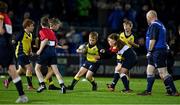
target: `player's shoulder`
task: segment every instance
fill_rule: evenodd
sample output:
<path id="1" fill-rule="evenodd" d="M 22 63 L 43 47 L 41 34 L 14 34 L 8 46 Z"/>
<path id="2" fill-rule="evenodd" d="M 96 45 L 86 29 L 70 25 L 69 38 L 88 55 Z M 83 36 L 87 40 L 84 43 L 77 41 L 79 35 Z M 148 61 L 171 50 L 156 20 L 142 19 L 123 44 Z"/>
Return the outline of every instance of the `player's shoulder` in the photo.
<path id="1" fill-rule="evenodd" d="M 159 27 L 163 25 L 162 22 L 158 21 L 155 21 L 151 23 L 151 27 Z"/>
<path id="2" fill-rule="evenodd" d="M 124 36 L 124 32 L 120 32 L 119 36 Z"/>

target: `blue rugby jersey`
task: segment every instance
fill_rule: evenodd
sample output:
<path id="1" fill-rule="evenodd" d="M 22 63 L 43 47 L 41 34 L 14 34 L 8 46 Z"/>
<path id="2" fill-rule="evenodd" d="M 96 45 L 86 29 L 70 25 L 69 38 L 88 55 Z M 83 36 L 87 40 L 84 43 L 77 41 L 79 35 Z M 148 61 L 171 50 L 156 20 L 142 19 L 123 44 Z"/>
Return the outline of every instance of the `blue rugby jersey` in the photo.
<path id="1" fill-rule="evenodd" d="M 148 51 L 149 47 L 149 44 L 151 43 L 149 43 L 151 39 L 155 39 L 156 41 L 155 45 L 153 49 L 166 49 L 167 42 L 166 41 L 166 29 L 162 23 L 158 20 L 155 21 L 151 23 L 151 26 L 150 24 L 146 33 L 146 47 Z"/>

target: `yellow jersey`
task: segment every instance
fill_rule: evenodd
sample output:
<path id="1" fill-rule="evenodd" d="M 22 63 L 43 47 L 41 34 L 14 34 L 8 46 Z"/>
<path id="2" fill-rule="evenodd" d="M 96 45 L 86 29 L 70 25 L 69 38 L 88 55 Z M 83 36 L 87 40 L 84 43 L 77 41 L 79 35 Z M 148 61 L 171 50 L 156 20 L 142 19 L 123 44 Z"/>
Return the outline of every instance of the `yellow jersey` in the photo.
<path id="1" fill-rule="evenodd" d="M 134 35 L 131 34 L 131 35 L 127 37 L 127 35 L 126 37 L 124 32 L 122 32 L 119 36 L 120 41 L 121 40 L 127 45 L 131 48 L 133 46 L 128 43 L 129 41 L 134 42 Z M 123 59 L 122 55 L 117 54 L 117 59 L 120 60 L 124 60 L 124 57 Z"/>
<path id="2" fill-rule="evenodd" d="M 130 36 L 125 36 L 125 33 L 123 31 L 119 36 L 120 39 L 127 45 L 131 48 L 133 46 L 128 43 L 130 40 L 130 42 L 134 42 L 134 35 L 131 34 Z"/>
<path id="3" fill-rule="evenodd" d="M 17 39 L 18 43 L 16 47 L 16 57 L 18 57 L 18 55 L 22 54 L 29 55 L 31 50 L 32 37 L 32 33 L 29 33 L 29 34 L 26 32 L 24 32 L 22 36 L 21 34 Z"/>
<path id="4" fill-rule="evenodd" d="M 98 60 L 94 57 L 99 56 L 99 48 L 96 46 L 98 45 L 96 45 L 92 47 L 89 46 L 89 44 L 86 45 L 87 50 L 86 57 L 87 61 L 91 62 L 95 62 L 94 63 Z"/>

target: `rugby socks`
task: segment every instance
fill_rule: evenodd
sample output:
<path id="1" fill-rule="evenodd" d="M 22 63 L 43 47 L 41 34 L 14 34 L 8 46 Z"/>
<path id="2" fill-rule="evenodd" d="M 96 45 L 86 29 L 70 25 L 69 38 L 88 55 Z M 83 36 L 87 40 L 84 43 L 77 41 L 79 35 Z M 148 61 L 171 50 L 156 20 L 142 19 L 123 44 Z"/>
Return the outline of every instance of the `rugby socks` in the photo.
<path id="1" fill-rule="evenodd" d="M 168 76 L 164 77 L 164 81 L 165 85 L 167 85 L 171 88 L 174 93 L 177 92 L 176 88 L 174 84 L 173 79 L 171 75 L 166 75 Z"/>
<path id="2" fill-rule="evenodd" d="M 49 85 L 54 85 L 54 83 L 52 79 L 52 77 L 50 77 L 49 80 L 45 79 L 44 80 L 45 83 Z"/>
<path id="3" fill-rule="evenodd" d="M 54 83 L 52 79 L 52 77 L 50 77 L 49 80 L 49 85 L 53 85 Z"/>
<path id="4" fill-rule="evenodd" d="M 13 80 L 13 82 L 15 85 L 19 95 L 20 96 L 24 95 L 24 93 L 21 79 L 19 76 L 17 77 Z"/>
<path id="5" fill-rule="evenodd" d="M 74 77 L 74 78 L 71 84 L 71 87 L 74 87 L 80 79 L 81 78 Z"/>
<path id="6" fill-rule="evenodd" d="M 172 92 L 172 91 L 171 87 L 167 84 L 168 83 L 164 81 L 165 89 L 166 87 L 167 92 Z"/>
<path id="7" fill-rule="evenodd" d="M 32 86 L 32 76 L 26 76 L 28 84 L 28 86 Z"/>
<path id="8" fill-rule="evenodd" d="M 62 80 L 58 80 L 58 81 L 60 85 L 60 87 L 65 86 L 64 83 L 64 81 Z"/>
<path id="9" fill-rule="evenodd" d="M 128 90 L 129 90 L 129 82 L 126 74 L 122 73 L 121 72 L 120 77 L 121 79 L 125 89 Z"/>
<path id="10" fill-rule="evenodd" d="M 32 71 L 28 70 L 26 72 L 26 76 L 28 84 L 28 86 L 32 86 Z"/>
<path id="11" fill-rule="evenodd" d="M 155 80 L 155 76 L 153 75 L 147 75 L 147 89 L 146 87 L 147 92 L 151 92 L 152 91 L 152 87 L 154 83 Z"/>
<path id="12" fill-rule="evenodd" d="M 45 84 L 48 84 L 49 86 L 49 80 L 45 79 L 44 80 Z"/>
<path id="13" fill-rule="evenodd" d="M 65 86 L 64 83 L 61 83 L 60 86 L 61 87 Z"/>
<path id="14" fill-rule="evenodd" d="M 42 86 L 46 86 L 45 83 L 46 82 L 40 82 L 39 84 Z"/>
<path id="15" fill-rule="evenodd" d="M 119 79 L 120 78 L 119 73 L 114 73 L 114 75 L 113 80 L 111 85 L 113 89 L 115 87 Z"/>
<path id="16" fill-rule="evenodd" d="M 92 80 L 88 80 L 93 86 L 96 85 L 95 79 L 93 77 Z"/>

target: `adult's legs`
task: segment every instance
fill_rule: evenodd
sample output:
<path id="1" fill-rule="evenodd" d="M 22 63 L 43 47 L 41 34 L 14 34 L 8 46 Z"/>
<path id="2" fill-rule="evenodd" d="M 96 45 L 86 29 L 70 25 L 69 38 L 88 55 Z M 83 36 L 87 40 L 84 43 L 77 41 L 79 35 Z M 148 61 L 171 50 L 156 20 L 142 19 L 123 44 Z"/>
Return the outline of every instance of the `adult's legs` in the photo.
<path id="1" fill-rule="evenodd" d="M 148 64 L 146 72 L 147 74 L 147 83 L 146 90 L 141 93 L 138 93 L 138 95 L 151 95 L 152 88 L 155 80 L 155 73 L 154 75 L 155 67 L 152 65 Z"/>
<path id="2" fill-rule="evenodd" d="M 179 93 L 178 93 L 176 88 L 174 84 L 172 76 L 169 74 L 166 67 L 161 67 L 163 68 L 158 68 L 159 74 L 162 80 L 163 80 L 168 94 L 174 96 L 179 96 Z"/>

